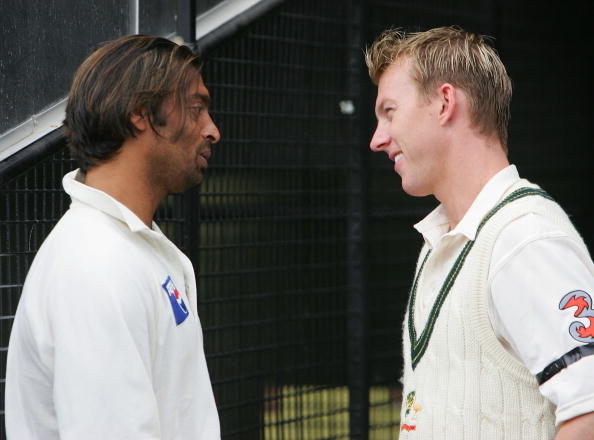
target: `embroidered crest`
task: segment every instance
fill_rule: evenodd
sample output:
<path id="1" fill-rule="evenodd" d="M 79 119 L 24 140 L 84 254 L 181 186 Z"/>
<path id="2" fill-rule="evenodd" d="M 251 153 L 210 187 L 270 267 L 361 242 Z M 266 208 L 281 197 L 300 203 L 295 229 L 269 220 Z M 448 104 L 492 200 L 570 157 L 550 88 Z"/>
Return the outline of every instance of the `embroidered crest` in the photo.
<path id="1" fill-rule="evenodd" d="M 408 432 L 416 430 L 416 421 L 417 413 L 423 410 L 421 405 L 415 403 L 416 394 L 415 390 L 408 393 L 406 400 L 406 407 L 404 420 L 401 426 L 401 431 L 406 431 Z"/>
<path id="2" fill-rule="evenodd" d="M 594 342 L 594 311 L 592 307 L 592 299 L 588 293 L 580 290 L 576 290 L 568 293 L 563 297 L 559 305 L 559 310 L 565 310 L 573 307 L 577 307 L 573 317 L 588 319 L 590 325 L 586 326 L 583 322 L 577 321 L 572 322 L 569 328 L 570 335 L 576 340 L 583 343 L 587 343 Z"/>
<path id="3" fill-rule="evenodd" d="M 169 298 L 172 308 L 175 320 L 177 325 L 181 324 L 188 316 L 188 310 L 179 292 L 175 286 L 170 276 L 168 276 L 162 286 Z"/>

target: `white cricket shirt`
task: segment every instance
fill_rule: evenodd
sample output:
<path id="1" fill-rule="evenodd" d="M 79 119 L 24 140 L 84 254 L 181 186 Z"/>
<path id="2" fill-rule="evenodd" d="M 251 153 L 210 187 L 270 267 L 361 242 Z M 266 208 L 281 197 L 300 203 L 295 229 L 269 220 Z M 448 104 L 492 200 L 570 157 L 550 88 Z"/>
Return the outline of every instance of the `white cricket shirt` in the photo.
<path id="1" fill-rule="evenodd" d="M 197 314 L 195 277 L 190 260 L 154 225 L 150 228 L 125 206 L 106 194 L 80 183 L 74 170 L 63 178 L 64 189 L 72 197 L 72 204 L 41 246 L 28 273 L 12 330 L 8 353 L 6 387 L 6 427 L 9 440 L 149 439 L 153 440 L 220 439 L 219 421 L 204 354 L 201 325 Z"/>
<path id="2" fill-rule="evenodd" d="M 510 223 L 501 233 L 495 244 L 489 269 L 490 300 L 489 315 L 495 334 L 508 351 L 519 359 L 535 375 L 541 372 L 546 366 L 582 343 L 571 336 L 569 329 L 573 322 L 580 321 L 586 326 L 591 325 L 589 320 L 574 317 L 574 310 L 560 310 L 560 303 L 565 295 L 574 291 L 584 291 L 594 298 L 594 278 L 579 256 L 579 252 L 571 239 L 542 216 L 530 213 Z M 449 260 L 425 275 L 434 295 L 416 299 L 420 313 L 415 315 L 416 328 L 423 328 L 439 289 L 466 241 L 474 239 L 481 220 L 502 198 L 507 189 L 520 180 L 516 167 L 512 164 L 494 176 L 481 191 L 459 224 L 451 232 L 444 207 L 440 205 L 414 227 L 421 233 L 429 248 L 448 247 Z M 587 356 L 567 367 L 540 386 L 541 393 L 556 405 L 556 424 L 594 410 L 594 383 L 591 379 L 594 368 L 594 356 Z"/>

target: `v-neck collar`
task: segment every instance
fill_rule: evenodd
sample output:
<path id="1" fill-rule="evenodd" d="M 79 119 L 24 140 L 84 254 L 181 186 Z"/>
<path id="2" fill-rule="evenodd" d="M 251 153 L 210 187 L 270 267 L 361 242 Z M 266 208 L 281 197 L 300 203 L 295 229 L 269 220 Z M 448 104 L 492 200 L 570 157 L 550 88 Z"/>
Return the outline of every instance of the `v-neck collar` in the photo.
<path id="1" fill-rule="evenodd" d="M 408 306 L 408 326 L 411 349 L 411 358 L 413 371 L 425 352 L 432 334 L 437 319 L 444 303 L 455 282 L 460 271 L 481 230 L 491 217 L 497 213 L 501 208 L 514 201 L 527 196 L 540 196 L 552 200 L 552 198 L 543 190 L 539 188 L 523 187 L 516 190 L 510 194 L 488 212 L 481 220 L 476 229 L 475 238 L 467 241 L 448 274 L 436 298 L 422 332 L 418 338 L 414 323 L 414 314 L 416 294 L 419 281 L 425 265 L 432 251 L 431 247 L 424 257 L 414 281 L 411 289 Z"/>

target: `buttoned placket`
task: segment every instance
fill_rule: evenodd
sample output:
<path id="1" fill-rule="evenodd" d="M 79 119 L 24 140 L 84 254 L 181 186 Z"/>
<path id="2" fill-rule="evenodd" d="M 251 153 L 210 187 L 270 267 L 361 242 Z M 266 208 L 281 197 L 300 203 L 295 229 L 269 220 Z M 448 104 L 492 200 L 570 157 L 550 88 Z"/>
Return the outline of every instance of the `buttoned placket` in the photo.
<path id="1" fill-rule="evenodd" d="M 435 246 L 432 250 L 420 279 L 418 289 L 419 295 L 416 303 L 415 318 L 415 326 L 419 329 L 423 328 L 434 304 L 442 285 L 461 250 L 469 239 L 464 234 L 448 232 L 442 235 L 440 239 L 435 242 Z"/>

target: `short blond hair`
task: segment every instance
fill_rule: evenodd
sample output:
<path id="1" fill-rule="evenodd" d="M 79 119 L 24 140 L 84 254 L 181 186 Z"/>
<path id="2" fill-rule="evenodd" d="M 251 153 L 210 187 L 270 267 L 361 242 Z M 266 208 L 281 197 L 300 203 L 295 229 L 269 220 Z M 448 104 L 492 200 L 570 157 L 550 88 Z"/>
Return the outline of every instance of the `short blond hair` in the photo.
<path id="1" fill-rule="evenodd" d="M 365 58 L 372 81 L 377 85 L 381 76 L 392 64 L 401 59 L 410 59 L 413 72 L 413 78 L 417 82 L 420 95 L 427 99 L 431 98 L 440 85 L 447 82 L 462 89 L 469 96 L 473 126 L 486 135 L 496 134 L 507 153 L 507 129 L 510 118 L 512 87 L 511 81 L 502 62 L 494 49 L 486 43 L 486 37 L 468 32 L 456 26 L 432 28 L 427 31 L 407 34 L 395 29 L 385 30 L 365 52 Z"/>

